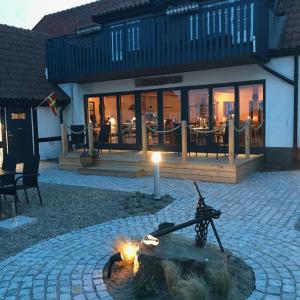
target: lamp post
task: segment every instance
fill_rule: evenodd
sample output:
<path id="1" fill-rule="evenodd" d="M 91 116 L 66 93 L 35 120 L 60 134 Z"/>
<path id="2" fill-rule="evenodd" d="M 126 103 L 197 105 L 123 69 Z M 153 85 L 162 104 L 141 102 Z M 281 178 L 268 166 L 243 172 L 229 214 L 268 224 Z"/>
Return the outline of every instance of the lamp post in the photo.
<path id="1" fill-rule="evenodd" d="M 161 153 L 159 152 L 153 152 L 152 155 L 152 161 L 154 164 L 154 198 L 155 200 L 159 200 L 160 198 L 160 174 L 159 165 L 161 161 Z"/>

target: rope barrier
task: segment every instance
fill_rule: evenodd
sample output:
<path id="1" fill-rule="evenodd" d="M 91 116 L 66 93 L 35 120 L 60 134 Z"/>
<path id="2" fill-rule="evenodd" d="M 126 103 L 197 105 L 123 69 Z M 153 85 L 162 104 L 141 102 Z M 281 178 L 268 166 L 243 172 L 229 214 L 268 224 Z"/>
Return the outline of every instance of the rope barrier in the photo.
<path id="1" fill-rule="evenodd" d="M 264 122 L 263 122 L 257 127 L 251 126 L 253 130 L 259 130 L 264 124 Z"/>
<path id="2" fill-rule="evenodd" d="M 149 130 L 154 133 L 170 133 L 175 131 L 181 127 L 181 125 L 178 126 L 170 130 L 161 131 L 155 130 L 147 126 L 146 126 L 148 130 Z"/>
<path id="3" fill-rule="evenodd" d="M 80 132 L 76 131 L 72 131 L 71 128 L 65 125 L 65 127 L 71 132 L 69 133 L 77 134 L 78 134 L 78 135 L 86 132 L 86 129 L 85 128 L 81 131 Z"/>
<path id="4" fill-rule="evenodd" d="M 236 129 L 238 128 L 234 127 L 235 131 L 239 133 L 243 132 L 247 127 L 247 124 L 246 124 L 240 129 Z"/>

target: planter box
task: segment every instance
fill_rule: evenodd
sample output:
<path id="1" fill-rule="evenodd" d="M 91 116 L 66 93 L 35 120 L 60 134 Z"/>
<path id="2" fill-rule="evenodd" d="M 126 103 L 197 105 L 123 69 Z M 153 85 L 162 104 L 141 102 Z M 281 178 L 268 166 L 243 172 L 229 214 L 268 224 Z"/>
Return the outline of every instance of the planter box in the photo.
<path id="1" fill-rule="evenodd" d="M 93 156 L 80 156 L 80 162 L 83 168 L 84 167 L 90 167 L 94 165 L 94 160 Z"/>

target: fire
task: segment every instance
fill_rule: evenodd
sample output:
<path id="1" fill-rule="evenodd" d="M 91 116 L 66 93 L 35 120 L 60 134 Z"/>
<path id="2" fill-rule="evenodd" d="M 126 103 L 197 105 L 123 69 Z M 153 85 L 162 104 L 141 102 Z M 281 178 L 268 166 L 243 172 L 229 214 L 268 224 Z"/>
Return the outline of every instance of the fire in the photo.
<path id="1" fill-rule="evenodd" d="M 133 264 L 135 261 L 139 247 L 137 243 L 129 240 L 118 240 L 116 243 L 116 247 L 117 251 L 121 253 L 122 260 L 127 264 Z"/>

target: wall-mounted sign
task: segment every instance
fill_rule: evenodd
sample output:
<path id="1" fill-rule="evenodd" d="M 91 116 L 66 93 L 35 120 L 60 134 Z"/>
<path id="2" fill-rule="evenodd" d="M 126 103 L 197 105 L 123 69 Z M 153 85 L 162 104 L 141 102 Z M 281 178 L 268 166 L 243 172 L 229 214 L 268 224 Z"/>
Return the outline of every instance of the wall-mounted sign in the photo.
<path id="1" fill-rule="evenodd" d="M 181 75 L 174 75 L 176 76 L 171 76 L 155 77 L 143 78 L 135 79 L 135 86 L 138 87 L 156 86 L 170 84 L 175 84 L 183 82 L 183 76 Z"/>

